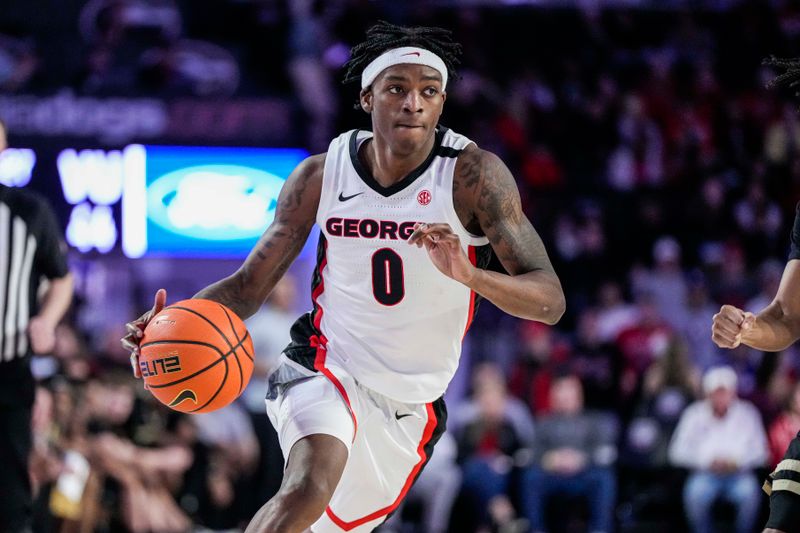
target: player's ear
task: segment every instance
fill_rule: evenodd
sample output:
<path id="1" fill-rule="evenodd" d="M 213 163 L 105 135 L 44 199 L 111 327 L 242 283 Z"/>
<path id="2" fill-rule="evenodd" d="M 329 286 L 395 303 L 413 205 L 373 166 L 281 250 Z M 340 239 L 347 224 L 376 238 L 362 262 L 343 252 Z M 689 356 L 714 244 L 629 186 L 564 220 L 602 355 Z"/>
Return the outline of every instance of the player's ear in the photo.
<path id="1" fill-rule="evenodd" d="M 368 114 L 372 112 L 373 96 L 371 85 L 361 90 L 360 95 L 360 100 L 361 108 Z"/>

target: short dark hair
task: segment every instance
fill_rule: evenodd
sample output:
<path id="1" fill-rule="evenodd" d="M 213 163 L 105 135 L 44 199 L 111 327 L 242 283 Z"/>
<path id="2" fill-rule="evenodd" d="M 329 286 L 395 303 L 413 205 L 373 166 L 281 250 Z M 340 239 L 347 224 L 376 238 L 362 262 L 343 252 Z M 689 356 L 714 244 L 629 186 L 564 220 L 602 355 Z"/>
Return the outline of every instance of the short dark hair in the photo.
<path id="1" fill-rule="evenodd" d="M 438 55 L 443 61 L 448 71 L 448 77 L 456 80 L 456 72 L 455 68 L 460 62 L 462 48 L 460 44 L 452 40 L 452 31 L 437 27 L 407 27 L 391 24 L 385 21 L 381 21 L 367 29 L 365 41 L 354 46 L 351 50 L 351 56 L 349 60 L 344 66 L 346 70 L 343 83 L 359 82 L 364 68 L 376 58 L 388 50 L 400 47 L 411 46 L 422 48 Z"/>

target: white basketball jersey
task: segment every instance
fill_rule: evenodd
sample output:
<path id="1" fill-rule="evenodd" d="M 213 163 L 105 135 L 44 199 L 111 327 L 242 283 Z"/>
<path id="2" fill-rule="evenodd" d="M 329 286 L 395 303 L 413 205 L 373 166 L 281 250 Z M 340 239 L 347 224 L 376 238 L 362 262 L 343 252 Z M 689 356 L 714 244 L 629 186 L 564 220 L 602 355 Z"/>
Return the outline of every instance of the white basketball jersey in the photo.
<path id="1" fill-rule="evenodd" d="M 476 264 L 479 246 L 489 244 L 486 238 L 472 235 L 463 227 L 453 207 L 453 177 L 457 155 L 472 141 L 441 126 L 437 130 L 435 147 L 424 163 L 400 182 L 387 188 L 380 185 L 358 159 L 358 147 L 372 136 L 371 132 L 354 130 L 341 135 L 331 143 L 326 157 L 320 202 L 316 221 L 322 232 L 318 267 L 313 294 L 315 303 L 314 324 L 327 340 L 327 358 L 344 368 L 365 386 L 395 400 L 412 403 L 431 402 L 443 394 L 457 367 L 463 337 L 472 319 L 476 297 L 469 288 L 439 272 L 424 249 L 407 244 L 415 223 L 448 223 L 458 235 L 467 256 Z"/>

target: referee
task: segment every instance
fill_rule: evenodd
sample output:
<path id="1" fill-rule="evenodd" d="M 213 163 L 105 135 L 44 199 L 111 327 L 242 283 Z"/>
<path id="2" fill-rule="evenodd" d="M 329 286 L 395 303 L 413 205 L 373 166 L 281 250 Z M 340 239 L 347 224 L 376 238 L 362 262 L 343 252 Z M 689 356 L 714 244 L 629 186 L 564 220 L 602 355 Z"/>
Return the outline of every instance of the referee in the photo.
<path id="1" fill-rule="evenodd" d="M 30 370 L 30 354 L 47 353 L 54 349 L 55 329 L 71 302 L 73 282 L 67 266 L 61 231 L 50 208 L 44 199 L 28 191 L 0 185 L 0 461 L 0 531 L 7 533 L 30 532 L 32 498 L 28 469 L 28 457 L 32 447 L 31 418 L 35 389 L 35 383 Z M 0 121 L 0 153 L 7 147 L 5 125 Z M 37 298 L 44 279 L 48 280 L 42 299 Z"/>

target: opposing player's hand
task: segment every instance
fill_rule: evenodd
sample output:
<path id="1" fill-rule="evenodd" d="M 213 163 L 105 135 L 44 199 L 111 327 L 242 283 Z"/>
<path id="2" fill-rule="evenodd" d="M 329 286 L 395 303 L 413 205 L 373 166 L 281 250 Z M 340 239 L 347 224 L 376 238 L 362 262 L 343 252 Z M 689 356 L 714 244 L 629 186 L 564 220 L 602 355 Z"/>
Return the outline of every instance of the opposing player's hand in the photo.
<path id="1" fill-rule="evenodd" d="M 445 223 L 428 224 L 424 223 L 417 223 L 408 243 L 420 247 L 424 246 L 432 262 L 445 275 L 462 283 L 467 284 L 471 281 L 477 270 L 471 263 L 461 247 L 460 238 L 453 231 L 450 225 Z"/>
<path id="2" fill-rule="evenodd" d="M 120 340 L 125 349 L 131 352 L 130 358 L 133 371 L 135 377 L 141 378 L 141 371 L 138 364 L 139 344 L 143 336 L 143 332 L 149 321 L 163 309 L 165 305 L 167 295 L 165 289 L 159 289 L 155 295 L 153 307 L 135 320 L 126 324 L 127 335 Z"/>
<path id="3" fill-rule="evenodd" d="M 46 354 L 51 352 L 55 345 L 55 329 L 56 325 L 50 322 L 42 316 L 38 315 L 31 318 L 28 325 L 28 332 L 33 352 L 37 354 Z"/>
<path id="4" fill-rule="evenodd" d="M 754 314 L 740 309 L 730 305 L 723 305 L 718 313 L 713 316 L 712 329 L 712 339 L 719 347 L 726 348 L 737 348 L 741 343 L 743 335 L 754 326 L 756 318 Z"/>

